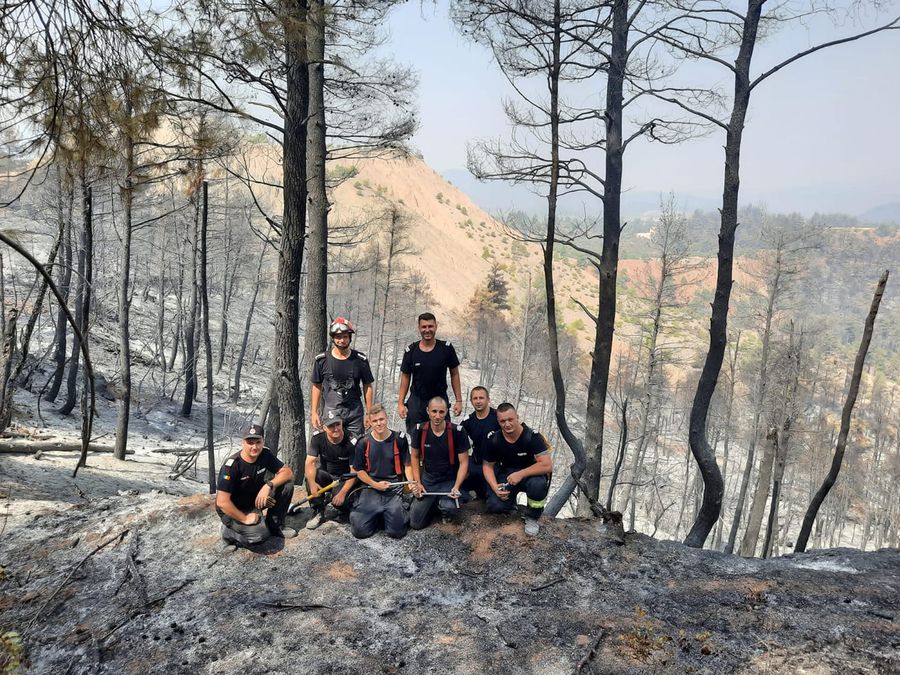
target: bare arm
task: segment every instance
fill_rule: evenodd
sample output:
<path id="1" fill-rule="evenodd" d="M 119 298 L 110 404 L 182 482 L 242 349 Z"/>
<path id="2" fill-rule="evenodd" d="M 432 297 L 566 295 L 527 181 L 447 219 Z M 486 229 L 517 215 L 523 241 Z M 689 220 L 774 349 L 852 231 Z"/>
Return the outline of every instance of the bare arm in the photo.
<path id="1" fill-rule="evenodd" d="M 450 369 L 450 375 L 451 385 L 455 399 L 452 408 L 452 414 L 457 417 L 461 414 L 462 410 L 461 381 L 458 367 Z"/>
<path id="2" fill-rule="evenodd" d="M 404 402 L 408 393 L 410 384 L 410 374 L 401 372 L 399 387 L 398 401 L 397 410 L 400 417 L 405 419 L 407 415 L 407 408 Z"/>
<path id="3" fill-rule="evenodd" d="M 414 481 L 414 484 L 411 489 L 416 497 L 421 497 L 421 493 L 424 492 L 424 488 L 421 483 L 421 467 L 419 449 L 410 446 L 411 463 L 408 466 L 406 471 L 408 479 Z"/>
<path id="4" fill-rule="evenodd" d="M 357 478 L 367 485 L 380 491 L 384 491 L 389 487 L 389 483 L 386 481 L 375 481 L 365 470 L 359 470 L 357 473 Z"/>
<path id="5" fill-rule="evenodd" d="M 468 451 L 457 455 L 459 463 L 455 484 L 452 491 L 458 493 L 461 491 L 461 487 L 468 474 L 468 468 L 469 458 Z"/>
<path id="6" fill-rule="evenodd" d="M 320 487 L 315 480 L 317 468 L 317 457 L 307 455 L 304 466 L 304 473 L 308 486 L 310 496 L 314 495 L 319 491 Z"/>
<path id="7" fill-rule="evenodd" d="M 531 476 L 548 475 L 552 473 L 553 468 L 551 454 L 548 452 L 535 457 L 535 463 L 525 468 L 509 474 L 508 481 L 514 485 Z"/>
<path id="8" fill-rule="evenodd" d="M 322 390 L 321 384 L 313 383 L 312 385 L 310 402 L 311 418 L 311 423 L 314 429 L 321 429 L 321 422 L 319 412 Z"/>

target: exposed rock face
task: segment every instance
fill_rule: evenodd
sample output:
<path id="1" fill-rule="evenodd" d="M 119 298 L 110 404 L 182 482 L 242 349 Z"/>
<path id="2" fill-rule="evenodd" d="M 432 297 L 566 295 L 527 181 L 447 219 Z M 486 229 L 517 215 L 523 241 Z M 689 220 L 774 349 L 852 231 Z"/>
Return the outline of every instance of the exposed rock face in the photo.
<path id="1" fill-rule="evenodd" d="M 380 534 L 366 541 L 353 540 L 346 525 L 329 523 L 290 540 L 272 540 L 257 551 L 222 552 L 211 496 L 146 493 L 113 495 L 73 504 L 47 501 L 47 512 L 21 518 L 3 534 L 0 550 L 5 577 L 0 588 L 0 627 L 21 632 L 32 673 L 551 673 L 602 672 L 888 673 L 900 671 L 900 550 L 865 553 L 841 549 L 764 561 L 748 560 L 629 534 L 624 546 L 617 546 L 591 521 L 545 521 L 538 539 L 526 538 L 519 519 L 487 515 L 475 503 L 460 524 L 437 524 L 397 542 Z M 306 514 L 292 522 L 302 529 Z"/>

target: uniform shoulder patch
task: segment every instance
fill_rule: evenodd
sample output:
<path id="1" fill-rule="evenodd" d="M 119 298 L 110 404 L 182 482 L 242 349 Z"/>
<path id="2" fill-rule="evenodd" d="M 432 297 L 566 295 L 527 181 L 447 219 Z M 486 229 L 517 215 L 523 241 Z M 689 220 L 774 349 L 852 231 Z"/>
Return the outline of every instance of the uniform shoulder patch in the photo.
<path id="1" fill-rule="evenodd" d="M 225 462 L 225 466 L 228 467 L 232 466 L 234 462 L 234 458 L 230 458 Z"/>
<path id="2" fill-rule="evenodd" d="M 452 344 L 449 340 L 445 342 L 445 345 L 448 347 L 452 347 Z"/>
<path id="3" fill-rule="evenodd" d="M 350 444 L 355 447 L 359 439 L 351 437 L 349 440 Z"/>
<path id="4" fill-rule="evenodd" d="M 320 353 L 315 356 L 315 360 L 318 360 L 325 359 L 327 355 L 327 352 L 324 352 Z"/>
<path id="5" fill-rule="evenodd" d="M 367 360 L 367 356 L 365 353 L 358 351 L 357 352 L 357 357 L 363 360 Z"/>
<path id="6" fill-rule="evenodd" d="M 457 431 L 463 432 L 464 430 L 462 424 L 457 424 L 456 427 Z"/>
<path id="7" fill-rule="evenodd" d="M 413 345 L 411 344 L 409 345 L 407 345 L 405 349 L 405 352 L 410 352 Z"/>
<path id="8" fill-rule="evenodd" d="M 322 430 L 314 430 L 312 434 L 313 437 L 317 436 L 323 433 Z"/>
<path id="9" fill-rule="evenodd" d="M 407 435 L 405 431 L 400 431 L 398 434 L 398 438 L 402 439 L 406 439 Z"/>

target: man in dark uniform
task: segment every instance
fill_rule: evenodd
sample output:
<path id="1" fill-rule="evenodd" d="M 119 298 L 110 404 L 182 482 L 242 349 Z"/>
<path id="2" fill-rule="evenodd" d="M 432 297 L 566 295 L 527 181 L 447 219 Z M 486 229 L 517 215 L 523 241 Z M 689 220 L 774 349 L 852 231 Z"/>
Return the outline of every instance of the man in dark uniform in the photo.
<path id="1" fill-rule="evenodd" d="M 216 499 L 216 510 L 223 524 L 222 538 L 231 543 L 244 546 L 261 543 L 271 536 L 294 537 L 297 533 L 294 529 L 284 526 L 284 519 L 293 494 L 293 472 L 268 449 L 263 446 L 264 431 L 262 425 L 252 424 L 244 431 L 241 451 L 228 458 L 221 468 L 218 477 Z M 265 478 L 268 471 L 274 474 L 270 479 Z"/>
<path id="2" fill-rule="evenodd" d="M 329 485 L 350 472 L 350 466 L 356 441 L 345 434 L 340 410 L 328 409 L 322 416 L 323 430 L 313 432 L 307 452 L 304 468 L 308 495 L 316 495 L 322 487 Z M 315 529 L 325 520 L 326 508 L 329 503 L 342 514 L 349 515 L 351 504 L 350 494 L 357 482 L 355 478 L 350 478 L 319 497 L 311 497 L 309 503 L 314 512 L 313 517 L 306 524 L 306 529 Z"/>
<path id="3" fill-rule="evenodd" d="M 373 376 L 366 354 L 350 348 L 354 327 L 350 321 L 338 316 L 329 327 L 332 344 L 331 349 L 316 356 L 312 370 L 311 413 L 312 426 L 316 429 L 321 429 L 320 408 L 323 402 L 326 409 L 341 410 L 344 422 L 344 431 L 355 439 L 363 436 L 366 410 L 373 404 Z"/>
<path id="4" fill-rule="evenodd" d="M 434 397 L 428 403 L 429 421 L 418 425 L 411 440 L 412 461 L 411 466 L 414 483 L 412 491 L 416 498 L 410 508 L 410 528 L 421 529 L 427 526 L 434 511 L 439 510 L 444 517 L 455 517 L 459 512 L 458 502 L 461 486 L 468 473 L 468 458 L 469 440 L 462 427 L 446 423 L 447 403 L 442 397 Z M 446 496 L 424 495 L 425 492 L 447 492 Z"/>
<path id="5" fill-rule="evenodd" d="M 421 336 L 420 340 L 411 344 L 406 348 L 401 364 L 401 372 L 397 410 L 400 417 L 406 420 L 407 432 L 411 434 L 417 425 L 428 420 L 426 409 L 427 402 L 437 395 L 444 398 L 448 403 L 446 378 L 448 370 L 454 395 L 452 414 L 457 417 L 461 414 L 462 404 L 459 369 L 460 363 L 454 348 L 450 342 L 435 339 L 437 323 L 433 314 L 426 312 L 418 316 L 418 329 Z"/>
<path id="6" fill-rule="evenodd" d="M 351 533 L 358 538 L 366 538 L 372 536 L 382 522 L 386 534 L 393 538 L 402 538 L 407 533 L 409 518 L 398 487 L 390 484 L 404 481 L 410 470 L 410 455 L 406 435 L 389 429 L 384 405 L 376 404 L 370 408 L 369 417 L 371 431 L 356 444 L 353 466 L 359 480 L 370 488 L 361 490 L 350 514 Z"/>
<path id="7" fill-rule="evenodd" d="M 474 410 L 461 424 L 471 440 L 472 446 L 472 452 L 469 464 L 469 474 L 462 487 L 464 491 L 473 490 L 479 498 L 486 499 L 489 490 L 483 475 L 483 462 L 484 446 L 489 433 L 499 430 L 496 410 L 490 406 L 489 392 L 484 386 L 475 386 L 470 393 L 470 400 Z"/>
<path id="8" fill-rule="evenodd" d="M 543 435 L 530 429 L 521 422 L 513 405 L 509 403 L 502 403 L 497 408 L 497 417 L 500 430 L 489 435 L 484 449 L 483 466 L 484 477 L 492 492 L 487 497 L 487 507 L 490 512 L 501 513 L 515 511 L 517 493 L 525 491 L 527 499 L 525 533 L 534 537 L 539 531 L 539 519 L 543 511 L 551 480 L 552 470 L 551 448 Z"/>

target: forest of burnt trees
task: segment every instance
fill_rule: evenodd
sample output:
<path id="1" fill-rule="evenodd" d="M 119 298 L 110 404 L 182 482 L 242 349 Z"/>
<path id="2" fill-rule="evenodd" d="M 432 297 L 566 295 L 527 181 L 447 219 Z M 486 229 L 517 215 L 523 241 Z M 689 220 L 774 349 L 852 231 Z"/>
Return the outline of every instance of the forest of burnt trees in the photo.
<path id="1" fill-rule="evenodd" d="M 892 17 L 781 59 L 755 64 L 760 33 L 803 19 L 812 8 L 751 0 L 739 11 L 721 2 L 491 2 L 451 2 L 451 18 L 465 37 L 488 46 L 519 95 L 505 106 L 514 135 L 472 146 L 469 169 L 481 179 L 528 183 L 548 198 L 545 214 L 507 218 L 508 238 L 540 250 L 544 264 L 509 288 L 514 260 L 498 261 L 467 304 L 462 334 L 454 337 L 479 381 L 506 395 L 557 446 L 555 490 L 547 512 L 623 513 L 628 526 L 746 555 L 770 555 L 793 549 L 810 503 L 811 545 L 896 546 L 900 540 L 897 492 L 900 450 L 890 358 L 864 370 L 863 359 L 887 276 L 871 257 L 857 280 L 866 298 L 854 308 L 853 340 L 831 345 L 804 298 L 826 286 L 808 272 L 839 245 L 828 224 L 738 210 L 741 142 L 753 91 L 793 62 L 899 26 Z M 210 471 L 215 463 L 213 409 L 228 403 L 265 420 L 269 443 L 297 470 L 303 463 L 307 435 L 305 397 L 312 356 L 325 348 L 328 317 L 346 313 L 362 326 L 355 344 L 370 356 L 380 399 L 392 402 L 399 360 L 419 311 L 435 303 L 426 278 L 416 267 L 415 213 L 380 190 L 359 186 L 372 205 L 367 216 L 348 221 L 329 217 L 333 190 L 354 180 L 353 161 L 401 154 L 415 128 L 415 74 L 375 56 L 381 22 L 397 1 L 177 2 L 164 11 L 86 1 L 62 6 L 52 0 L 32 0 L 3 7 L 0 89 L 6 162 L 3 243 L 4 365 L 0 420 L 8 427 L 16 388 L 63 415 L 82 414 L 85 440 L 91 433 L 93 394 L 116 401 L 116 457 L 126 458 L 129 421 L 162 399 L 176 402 L 182 416 L 204 418 Z M 695 225 L 668 200 L 644 243 L 650 262 L 636 279 L 621 272 L 623 172 L 632 143 L 682 143 L 700 134 L 720 134 L 725 151 L 712 298 L 699 288 L 710 266 L 692 242 Z M 596 198 L 597 222 L 565 222 L 556 211 L 559 197 L 576 191 Z M 759 241 L 739 273 L 750 281 L 735 286 L 735 240 L 745 217 L 756 221 Z M 677 78 L 680 63 L 701 60 L 723 71 L 728 90 Z M 560 267 L 584 265 L 583 278 L 596 285 L 590 303 L 574 300 L 560 284 Z M 603 94 L 603 109 L 578 108 L 567 96 L 588 86 Z M 562 307 L 574 303 L 583 313 L 579 327 L 561 321 Z M 265 374 L 264 394 L 244 386 L 249 371 Z M 115 361 L 110 370 L 87 377 L 89 363 Z M 44 274 L 28 269 L 19 255 L 32 252 Z M 833 456 L 834 490 L 821 489 Z M 586 359 L 578 332 L 590 335 Z"/>

